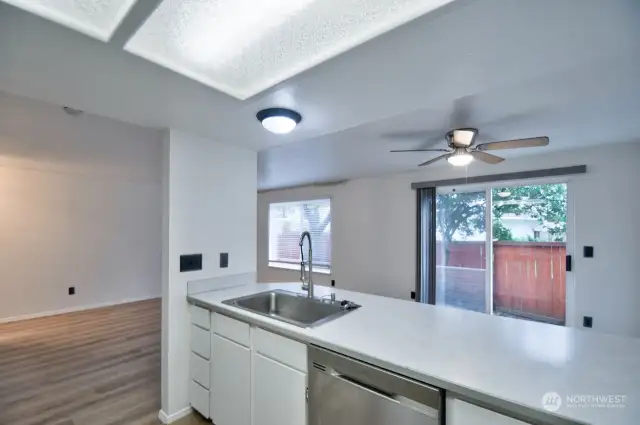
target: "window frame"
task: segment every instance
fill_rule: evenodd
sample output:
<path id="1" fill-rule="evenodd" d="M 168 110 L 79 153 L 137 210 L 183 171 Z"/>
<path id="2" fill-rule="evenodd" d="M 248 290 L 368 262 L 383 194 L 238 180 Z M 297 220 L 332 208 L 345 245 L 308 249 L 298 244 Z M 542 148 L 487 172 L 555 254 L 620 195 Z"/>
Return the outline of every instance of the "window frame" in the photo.
<path id="1" fill-rule="evenodd" d="M 308 202 L 329 201 L 329 208 L 330 214 L 332 214 L 333 204 L 333 196 L 318 196 L 318 197 L 298 199 L 286 200 L 268 201 L 267 212 L 267 241 L 268 245 L 267 254 L 267 267 L 283 270 L 296 271 L 300 270 L 299 264 L 285 262 L 273 261 L 270 260 L 271 228 L 271 206 L 275 204 L 300 204 Z M 313 266 L 313 273 L 328 275 L 332 275 L 333 257 L 333 229 L 332 229 L 329 236 L 329 244 L 331 248 L 331 261 L 329 266 L 319 266 L 314 263 Z M 304 268 L 308 271 L 308 265 Z M 331 224 L 333 224 L 333 215 L 332 217 Z"/>

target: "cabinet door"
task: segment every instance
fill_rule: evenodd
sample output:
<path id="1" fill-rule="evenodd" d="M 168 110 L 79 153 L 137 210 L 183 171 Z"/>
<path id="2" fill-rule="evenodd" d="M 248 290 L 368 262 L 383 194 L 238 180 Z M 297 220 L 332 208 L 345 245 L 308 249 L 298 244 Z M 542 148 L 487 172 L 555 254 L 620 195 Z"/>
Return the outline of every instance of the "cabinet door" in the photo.
<path id="1" fill-rule="evenodd" d="M 306 379 L 306 374 L 258 354 L 254 354 L 254 372 L 253 393 L 254 425 L 306 425 Z"/>
<path id="2" fill-rule="evenodd" d="M 511 418 L 466 402 L 453 398 L 448 397 L 446 408 L 446 421 L 447 425 L 530 425 L 514 418 Z"/>
<path id="3" fill-rule="evenodd" d="M 210 409 L 210 417 L 216 425 L 251 425 L 251 354 L 249 349 L 216 334 L 211 334 L 211 367 L 210 394 L 211 398 Z"/>

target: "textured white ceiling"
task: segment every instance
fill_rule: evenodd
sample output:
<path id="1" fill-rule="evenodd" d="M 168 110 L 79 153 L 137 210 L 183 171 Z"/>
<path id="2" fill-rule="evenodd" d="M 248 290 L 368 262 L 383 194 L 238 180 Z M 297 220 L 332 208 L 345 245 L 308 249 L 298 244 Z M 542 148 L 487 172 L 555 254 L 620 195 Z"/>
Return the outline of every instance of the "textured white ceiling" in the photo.
<path id="1" fill-rule="evenodd" d="M 551 1 L 529 0 L 456 0 L 242 102 L 122 50 L 121 46 L 98 42 L 0 2 L 0 90 L 85 110 L 89 112 L 150 127 L 172 127 L 223 143 L 260 150 L 260 188 L 272 188 L 413 170 L 426 158 L 420 154 L 388 154 L 388 150 L 426 145 L 427 138 L 396 140 L 383 137 L 388 133 L 408 131 L 422 132 L 426 135 L 442 135 L 452 126 L 451 111 L 458 99 L 469 99 L 471 114 L 463 124 L 479 127 L 482 141 L 546 135 L 552 139 L 549 148 L 505 151 L 509 159 L 516 156 L 637 140 L 640 133 L 640 1 L 623 0 L 571 0 Z M 280 105 L 299 111 L 304 117 L 301 125 L 288 135 L 278 136 L 264 131 L 254 116 L 259 109 Z"/>
<path id="2" fill-rule="evenodd" d="M 240 99 L 245 99 L 398 26 L 445 4 L 453 0 L 239 0 L 164 0 L 151 16 L 125 46 L 126 50 L 215 88 Z"/>
<path id="3" fill-rule="evenodd" d="M 137 0 L 1 0 L 50 20 L 69 27 L 90 36 L 104 41 L 108 40 L 126 14 Z"/>

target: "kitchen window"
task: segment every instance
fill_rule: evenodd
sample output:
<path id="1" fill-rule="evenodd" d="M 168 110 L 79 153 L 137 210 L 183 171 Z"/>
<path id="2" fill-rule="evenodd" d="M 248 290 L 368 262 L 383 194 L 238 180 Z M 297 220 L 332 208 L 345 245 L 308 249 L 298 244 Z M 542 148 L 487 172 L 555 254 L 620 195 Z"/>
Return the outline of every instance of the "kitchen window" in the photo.
<path id="1" fill-rule="evenodd" d="M 331 199 L 318 199 L 314 200 L 277 203 L 270 203 L 269 208 L 269 266 L 295 270 L 300 270 L 301 254 L 299 243 L 301 233 L 308 230 L 311 235 L 313 252 L 313 271 L 316 272 L 329 274 L 331 269 Z M 307 241 L 305 240 L 303 248 L 306 262 L 308 249 Z"/>

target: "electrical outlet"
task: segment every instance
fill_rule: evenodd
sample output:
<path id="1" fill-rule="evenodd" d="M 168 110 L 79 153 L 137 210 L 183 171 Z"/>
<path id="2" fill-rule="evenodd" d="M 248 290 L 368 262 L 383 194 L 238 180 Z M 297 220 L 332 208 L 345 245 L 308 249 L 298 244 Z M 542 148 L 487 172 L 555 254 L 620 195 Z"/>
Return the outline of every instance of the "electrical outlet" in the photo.
<path id="1" fill-rule="evenodd" d="M 335 281 L 333 278 L 331 281 L 331 286 L 334 287 L 336 286 Z"/>
<path id="2" fill-rule="evenodd" d="M 74 295 L 75 293 L 75 286 L 74 288 L 73 286 L 68 288 L 68 295 Z"/>
<path id="3" fill-rule="evenodd" d="M 583 249 L 583 256 L 586 258 L 593 258 L 594 256 L 594 250 L 593 246 L 584 246 Z"/>
<path id="4" fill-rule="evenodd" d="M 229 254 L 227 253 L 220 253 L 220 268 L 228 268 L 229 260 Z"/>
<path id="5" fill-rule="evenodd" d="M 583 327 L 588 328 L 592 328 L 593 322 L 593 318 L 589 316 L 584 316 L 583 319 Z"/>
<path id="6" fill-rule="evenodd" d="M 410 296 L 412 300 L 415 300 L 416 298 L 416 293 L 415 291 L 411 291 L 411 292 Z"/>
<path id="7" fill-rule="evenodd" d="M 202 254 L 192 254 L 188 255 L 180 255 L 180 272 L 184 272 L 202 270 Z"/>

